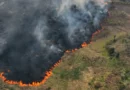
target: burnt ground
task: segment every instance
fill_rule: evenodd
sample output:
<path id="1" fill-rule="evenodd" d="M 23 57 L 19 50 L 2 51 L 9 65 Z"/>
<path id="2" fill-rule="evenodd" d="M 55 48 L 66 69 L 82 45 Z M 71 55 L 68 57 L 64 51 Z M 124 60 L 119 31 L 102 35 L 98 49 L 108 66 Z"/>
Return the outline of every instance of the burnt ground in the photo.
<path id="1" fill-rule="evenodd" d="M 53 75 L 47 80 L 45 84 L 38 87 L 20 87 L 16 85 L 9 85 L 5 83 L 1 80 L 0 83 L 0 90 L 130 90 L 130 2 L 122 2 L 118 0 L 113 0 L 112 6 L 109 11 L 110 16 L 106 19 L 103 21 L 102 25 L 103 29 L 99 34 L 95 35 L 93 39 L 92 40 L 93 43 L 88 46 L 78 50 L 76 52 L 72 53 L 67 53 L 62 57 L 62 61 L 59 66 L 54 69 L 53 71 Z"/>

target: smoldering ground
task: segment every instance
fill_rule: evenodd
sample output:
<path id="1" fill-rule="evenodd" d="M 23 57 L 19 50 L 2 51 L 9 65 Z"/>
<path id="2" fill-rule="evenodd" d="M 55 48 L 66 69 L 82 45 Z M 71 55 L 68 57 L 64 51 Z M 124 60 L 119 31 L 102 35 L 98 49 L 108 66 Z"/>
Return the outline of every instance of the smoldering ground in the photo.
<path id="1" fill-rule="evenodd" d="M 70 49 L 79 48 L 82 43 L 85 42 L 89 42 L 90 39 L 93 32 L 100 28 L 100 23 L 107 15 L 108 6 L 107 2 L 110 0 L 0 0 L 0 68 L 5 72 L 4 76 L 9 80 L 17 81 L 21 81 L 26 84 L 30 83 L 34 81 L 39 82 L 44 78 L 45 74 L 45 72 L 49 70 L 63 55 L 66 50 Z M 7 71 L 10 70 L 10 72 Z"/>

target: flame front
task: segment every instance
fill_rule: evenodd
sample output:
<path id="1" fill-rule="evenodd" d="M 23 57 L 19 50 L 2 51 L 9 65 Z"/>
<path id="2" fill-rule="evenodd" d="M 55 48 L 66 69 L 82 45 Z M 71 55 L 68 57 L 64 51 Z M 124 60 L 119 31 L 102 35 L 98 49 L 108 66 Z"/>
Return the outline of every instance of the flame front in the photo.
<path id="1" fill-rule="evenodd" d="M 0 75 L 0 79 L 1 77 L 3 81 L 8 84 L 18 85 L 22 87 L 25 86 L 38 86 L 45 83 L 48 78 L 53 74 L 52 71 L 54 68 L 58 66 L 61 61 L 60 59 L 59 61 L 52 66 L 49 70 L 45 72 L 45 76 L 43 78 L 40 82 L 33 82 L 29 84 L 25 84 L 24 82 L 20 81 L 16 81 L 8 80 L 5 76 L 5 72 L 1 72 Z M 58 12 L 58 17 L 63 15 L 63 19 L 61 18 L 62 19 L 60 20 L 64 20 L 64 18 L 66 19 L 66 16 L 68 16 L 70 11 L 69 12 L 65 10 L 69 10 L 71 9 L 65 8 L 64 7 L 70 6 L 69 2 L 69 0 L 67 3 L 56 7 L 56 9 Z M 77 31 L 79 28 L 79 22 L 78 24 L 74 22 L 77 22 L 77 19 L 79 19 L 77 16 L 76 17 L 72 15 L 73 16 L 71 16 L 68 18 L 67 17 L 67 21 L 65 20 L 65 23 L 66 21 L 67 23 L 69 18 L 73 18 L 69 20 L 73 21 L 66 24 L 68 25 L 66 26 L 71 26 L 72 24 L 72 27 L 66 28 L 69 29 L 66 31 L 68 31 L 74 28 L 74 30 L 72 30 L 73 32 L 76 28 Z M 101 31 L 99 30 L 97 30 L 97 31 L 93 33 L 94 34 L 90 33 L 89 35 L 93 34 L 92 35 L 92 37 L 89 42 L 89 43 L 84 42 L 81 44 L 81 48 L 88 46 L 88 44 L 89 44 L 93 43 L 91 42 L 93 37 Z M 47 20 L 42 20 L 46 22 L 40 23 L 42 22 L 37 23 L 39 24 L 36 26 L 41 28 L 40 26 L 44 25 L 48 26 L 51 24 L 47 25 L 45 24 L 48 24 L 48 21 L 50 22 L 52 20 L 48 20 L 48 15 L 47 17 Z M 44 38 L 42 37 L 40 37 L 40 39 L 39 41 L 39 33 L 39 32 L 42 33 L 44 30 L 38 28 L 39 29 L 38 33 L 37 33 L 33 32 L 36 34 L 35 37 L 38 38 L 38 43 L 40 41 L 40 44 L 43 42 L 41 42 L 41 38 Z M 50 42 L 51 41 L 55 41 L 55 39 L 49 39 L 50 41 L 49 41 L 48 42 L 48 38 L 45 38 L 46 43 L 45 45 L 46 47 L 48 43 L 52 43 Z M 80 2 L 79 2 L 80 0 L 73 0 L 77 2 L 73 2 L 75 3 L 79 3 L 81 4 L 81 9 L 83 5 L 82 6 L 82 2 L 86 1 L 85 0 L 81 0 L 82 1 Z M 70 50 L 64 51 L 67 53 L 75 52 L 77 49 L 78 48 Z M 85 21 L 84 23 L 84 21 L 80 20 L 81 24 L 80 23 L 80 27 L 84 27 L 84 25 L 86 22 L 86 20 Z M 53 34 L 49 32 L 51 32 L 51 28 L 53 29 L 53 25 L 50 29 L 46 29 L 47 28 L 49 27 L 45 27 L 45 30 L 46 33 L 46 30 L 48 30 L 49 34 L 47 35 Z M 76 10 L 77 11 L 76 9 L 78 8 L 74 6 L 75 7 L 71 7 L 72 11 L 72 12 Z M 82 12 L 84 13 L 81 12 L 81 14 L 83 14 L 82 16 L 87 16 L 86 15 L 86 13 Z M 14 23 L 11 21 L 16 21 L 14 20 L 15 18 L 12 19 L 10 19 L 11 23 Z M 59 29 L 60 31 L 59 26 L 62 26 L 62 24 L 60 25 L 58 25 L 58 31 Z M 41 33 L 40 35 L 41 36 L 44 36 L 44 32 L 42 35 Z M 105 5 L 109 4 L 107 3 L 109 2 L 105 2 Z M 41 14 L 42 12 L 42 10 L 38 10 L 40 11 Z M 28 40 L 30 41 L 33 39 L 28 39 L 27 42 Z M 98 0 L 102 2 L 104 0 Z M 73 26 L 77 26 L 75 29 Z M 20 33 L 21 35 L 23 34 L 24 36 L 24 33 Z M 97 15 L 99 16 L 99 12 L 98 14 L 94 14 Z M 18 42 L 17 41 L 16 42 L 14 38 L 14 40 L 15 42 L 12 43 Z M 36 30 L 33 31 L 36 31 L 37 32 L 37 27 L 36 29 Z M 40 18 L 40 21 L 41 21 L 42 18 Z M 27 37 L 24 38 L 28 38 L 28 36 L 26 35 Z M 23 16 L 27 16 L 29 15 L 25 15 Z M 82 19 L 84 17 L 81 17 L 81 19 Z M 30 34 L 30 30 L 28 33 Z M 86 41 L 88 40 L 84 40 L 82 41 Z M 52 18 L 54 19 L 58 18 L 56 17 L 57 18 Z M 22 29 L 17 28 L 20 30 Z M 35 11 L 33 10 L 32 10 L 33 12 Z M 21 13 L 21 12 L 22 11 L 18 12 Z M 65 14 L 65 15 L 62 14 L 66 13 Z M 51 16 L 50 14 L 49 18 Z M 23 20 L 23 21 L 27 21 L 25 20 Z M 24 26 L 23 23 L 22 26 Z M 77 41 L 77 39 L 74 40 Z M 10 72 L 10 70 L 7 71 Z M 94 1 L 96 0 L 91 0 Z M 40 3 L 39 6 L 41 5 Z M 80 6 L 79 4 L 77 5 Z M 94 6 L 96 5 L 91 5 Z M 60 8 L 59 10 L 57 9 Z M 38 11 L 37 8 L 36 10 Z M 109 15 L 110 17 L 110 12 Z M 17 14 L 20 15 L 22 14 Z M 89 16 L 88 13 L 87 15 Z M 18 21 L 19 23 L 19 18 Z M 59 19 L 58 22 L 59 24 Z M 68 3 L 69 5 L 67 5 Z M 37 4 L 36 6 L 38 6 Z M 39 9 L 41 9 L 40 7 Z M 29 10 L 31 10 L 30 8 Z M 74 13 L 75 15 L 76 13 Z M 85 17 L 85 19 L 87 18 Z M 21 21 L 22 23 L 22 19 Z M 31 23 L 30 25 L 32 25 Z M 29 16 L 30 18 L 30 15 Z M 8 23 L 8 20 L 7 21 Z M 73 34 L 72 35 L 73 37 Z M 79 46 L 79 43 L 78 44 Z M 17 47 L 17 44 L 16 45 Z M 54 45 L 55 47 L 55 44 Z"/>
<path id="2" fill-rule="evenodd" d="M 40 82 L 33 82 L 29 84 L 25 84 L 21 81 L 17 81 L 7 80 L 7 79 L 4 75 L 5 73 L 4 72 L 0 73 L 0 79 L 1 77 L 3 81 L 8 84 L 14 85 L 18 85 L 22 87 L 29 86 L 38 86 L 45 83 L 48 78 L 52 75 L 52 70 L 56 67 L 58 66 L 61 61 L 60 59 L 58 62 L 54 64 L 50 70 L 46 71 L 46 73 L 44 74 L 46 74 L 42 81 Z M 81 45 L 82 48 L 87 46 L 89 46 L 87 45 L 92 43 L 91 40 L 88 44 L 85 42 L 84 41 Z M 66 50 L 66 53 L 73 52 L 74 52 L 79 49 L 77 49 L 76 47 L 76 49 L 68 50 Z M 98 30 L 92 34 L 92 39 L 94 36 L 95 35 L 101 32 L 102 31 Z M 10 72 L 10 70 L 7 71 Z"/>
<path id="3" fill-rule="evenodd" d="M 22 87 L 29 86 L 38 86 L 45 83 L 48 78 L 52 75 L 52 71 L 56 66 L 57 68 L 58 64 L 62 61 L 60 60 L 55 64 L 54 64 L 52 68 L 48 71 L 46 71 L 46 74 L 44 78 L 41 82 L 33 82 L 29 84 L 25 84 L 21 81 L 17 81 L 7 80 L 8 79 L 4 76 L 4 72 L 0 73 L 0 79 L 1 77 L 3 81 L 8 84 L 15 85 L 16 84 Z"/>
<path id="4" fill-rule="evenodd" d="M 52 70 L 56 67 L 58 66 L 61 61 L 60 59 L 57 63 L 55 63 L 51 69 L 47 71 L 46 71 L 45 75 L 46 74 L 42 81 L 40 82 L 33 82 L 29 84 L 25 84 L 21 81 L 17 81 L 7 80 L 7 79 L 4 75 L 5 73 L 4 72 L 0 73 L 0 79 L 1 77 L 3 81 L 8 84 L 14 85 L 18 85 L 22 87 L 29 86 L 38 86 L 45 83 L 48 78 L 52 75 Z M 92 43 L 91 40 L 88 44 L 85 42 L 84 41 L 81 45 L 82 48 L 87 46 L 89 46 L 87 45 Z M 77 49 L 76 47 L 76 49 L 68 50 L 66 50 L 66 53 L 73 52 L 74 52 L 79 49 Z M 97 30 L 96 32 L 92 34 L 92 39 L 93 37 L 93 36 L 101 32 L 99 31 L 101 30 Z M 8 71 L 10 71 L 9 69 Z"/>

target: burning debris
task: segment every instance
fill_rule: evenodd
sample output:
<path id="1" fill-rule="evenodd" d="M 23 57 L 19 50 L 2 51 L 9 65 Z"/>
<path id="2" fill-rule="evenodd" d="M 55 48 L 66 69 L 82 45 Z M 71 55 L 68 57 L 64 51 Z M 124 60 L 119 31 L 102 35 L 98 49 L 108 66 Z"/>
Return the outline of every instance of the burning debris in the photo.
<path id="1" fill-rule="evenodd" d="M 7 1 L 2 0 L 0 3 L 0 66 L 1 70 L 5 70 L 0 75 L 3 80 L 9 84 L 18 84 L 21 86 L 37 86 L 45 82 L 46 80 L 51 74 L 52 69 L 55 67 L 65 52 L 75 51 L 77 47 L 78 48 L 86 46 L 95 31 L 101 28 L 99 23 L 107 16 L 108 6 L 107 2 L 110 0 L 25 0 L 27 1 L 19 0 L 5 0 Z"/>

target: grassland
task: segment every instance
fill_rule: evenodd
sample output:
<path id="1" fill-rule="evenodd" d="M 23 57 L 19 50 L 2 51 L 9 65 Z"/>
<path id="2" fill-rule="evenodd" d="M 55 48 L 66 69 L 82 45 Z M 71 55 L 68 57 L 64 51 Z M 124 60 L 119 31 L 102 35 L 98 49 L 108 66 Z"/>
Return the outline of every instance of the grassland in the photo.
<path id="1" fill-rule="evenodd" d="M 127 2 L 121 2 L 118 0 L 112 0 L 114 1 L 109 11 L 110 16 L 102 23 L 103 29 L 99 34 L 95 35 L 93 39 L 92 40 L 92 44 L 88 45 L 88 47 L 85 47 L 80 49 L 73 53 L 67 53 L 62 57 L 62 61 L 59 66 L 54 69 L 53 71 L 53 75 L 49 78 L 45 84 L 38 87 L 20 87 L 16 85 L 8 85 L 2 81 L 0 81 L 0 90 L 130 90 L 130 4 Z"/>

